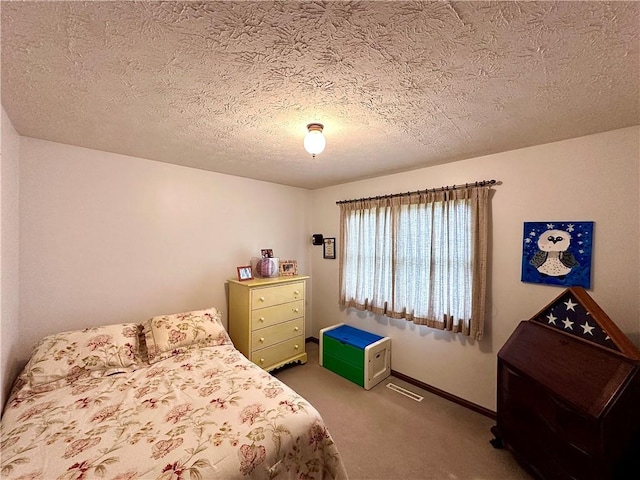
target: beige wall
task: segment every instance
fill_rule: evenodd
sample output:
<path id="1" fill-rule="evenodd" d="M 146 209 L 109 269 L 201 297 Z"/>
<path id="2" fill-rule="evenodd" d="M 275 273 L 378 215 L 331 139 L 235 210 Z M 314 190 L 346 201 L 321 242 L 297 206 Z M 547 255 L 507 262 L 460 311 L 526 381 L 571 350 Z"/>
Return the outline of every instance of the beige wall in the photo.
<path id="1" fill-rule="evenodd" d="M 8 395 L 12 382 L 20 367 L 20 363 L 16 357 L 19 340 L 19 204 L 19 180 L 18 167 L 20 138 L 3 108 L 1 114 L 0 177 L 0 331 L 0 410 L 2 410 Z"/>
<path id="2" fill-rule="evenodd" d="M 351 310 L 343 311 L 337 306 L 338 260 L 322 260 L 322 247 L 312 247 L 314 336 L 324 327 L 341 321 L 392 338 L 392 369 L 489 409 L 495 410 L 496 354 L 520 321 L 531 317 L 562 292 L 562 288 L 520 282 L 523 224 L 527 221 L 565 220 L 594 221 L 594 250 L 592 267 L 592 288 L 588 292 L 621 329 L 640 346 L 640 127 L 633 127 L 469 160 L 313 191 L 313 232 L 339 237 L 339 210 L 335 202 L 340 200 L 491 179 L 499 180 L 502 184 L 495 187 L 492 204 L 492 239 L 489 281 L 489 312 L 485 338 L 479 342 L 402 321 Z"/>
<path id="3" fill-rule="evenodd" d="M 494 410 L 496 354 L 520 320 L 528 319 L 561 292 L 562 288 L 520 283 L 522 225 L 525 221 L 570 220 L 595 221 L 592 296 L 637 345 L 640 341 L 640 195 L 640 126 L 310 192 L 305 190 L 27 138 L 19 139 L 12 129 L 5 140 L 5 117 L 3 113 L 2 206 L 2 276 L 9 276 L 9 296 L 18 299 L 17 275 L 9 266 L 17 262 L 17 146 L 20 139 L 20 336 L 13 306 L 5 317 L 5 286 L 3 282 L 2 341 L 2 383 L 13 377 L 12 364 L 25 361 L 33 342 L 48 333 L 90 325 L 144 320 L 153 315 L 213 305 L 226 309 L 225 279 L 262 248 L 273 248 L 277 255 L 298 260 L 301 273 L 312 275 L 307 335 L 317 336 L 320 328 L 341 321 L 393 338 L 392 369 L 483 406 Z M 337 260 L 322 260 L 322 247 L 311 246 L 310 235 L 316 233 L 339 237 L 337 200 L 440 186 L 491 178 L 501 181 L 493 197 L 489 313 L 485 340 L 471 343 L 467 338 L 355 311 L 341 311 L 337 305 Z M 12 164 L 5 163 L 5 141 L 10 147 Z M 10 252 L 5 263 L 5 235 L 8 231 Z M 6 345 L 11 345 L 11 364 L 7 363 Z"/>
<path id="4" fill-rule="evenodd" d="M 245 265 L 264 248 L 272 248 L 277 256 L 298 260 L 300 273 L 309 273 L 308 252 L 310 191 L 306 190 L 28 138 L 22 138 L 20 170 L 21 231 L 20 242 L 21 320 L 22 328 L 20 357 L 25 360 L 32 343 L 48 333 L 94 325 L 124 322 L 141 322 L 155 315 L 216 306 L 227 313 L 225 279 L 236 276 L 236 266 Z"/>

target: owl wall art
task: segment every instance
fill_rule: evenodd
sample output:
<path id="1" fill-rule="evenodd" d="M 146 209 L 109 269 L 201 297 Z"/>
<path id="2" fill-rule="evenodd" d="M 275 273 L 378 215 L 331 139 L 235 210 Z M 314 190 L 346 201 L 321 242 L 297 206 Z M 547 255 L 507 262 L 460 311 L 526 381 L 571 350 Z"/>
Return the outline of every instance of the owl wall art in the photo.
<path id="1" fill-rule="evenodd" d="M 593 242 L 593 222 L 550 222 L 524 222 L 522 270 L 521 282 L 540 283 L 565 287 L 578 286 L 590 289 L 592 248 Z"/>

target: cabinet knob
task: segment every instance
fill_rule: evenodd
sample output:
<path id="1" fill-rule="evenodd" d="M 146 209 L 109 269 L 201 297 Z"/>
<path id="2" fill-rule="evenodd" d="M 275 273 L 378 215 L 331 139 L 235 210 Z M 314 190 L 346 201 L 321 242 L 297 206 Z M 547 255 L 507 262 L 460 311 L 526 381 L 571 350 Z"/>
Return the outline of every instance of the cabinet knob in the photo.
<path id="1" fill-rule="evenodd" d="M 297 291 L 295 291 L 292 293 L 296 296 L 300 294 L 300 292 L 296 290 Z"/>
<path id="2" fill-rule="evenodd" d="M 264 322 L 265 318 L 264 320 L 264 317 L 259 317 L 258 321 L 260 322 Z"/>
<path id="3" fill-rule="evenodd" d="M 263 364 L 265 360 L 263 359 L 265 358 L 261 358 L 260 361 L 261 364 Z"/>
<path id="4" fill-rule="evenodd" d="M 299 309 L 298 308 L 294 308 L 293 311 L 294 313 L 298 313 L 299 311 Z"/>
<path id="5" fill-rule="evenodd" d="M 299 327 L 295 326 L 297 327 L 294 327 L 294 331 L 297 331 L 295 332 L 299 331 Z"/>
<path id="6" fill-rule="evenodd" d="M 265 297 L 259 297 L 259 301 L 264 302 L 265 301 Z"/>
<path id="7" fill-rule="evenodd" d="M 295 350 L 298 350 L 299 349 L 299 345 L 296 344 L 294 347 Z"/>
<path id="8" fill-rule="evenodd" d="M 263 343 L 265 339 L 263 338 L 265 337 L 261 337 L 259 340 L 259 342 Z"/>

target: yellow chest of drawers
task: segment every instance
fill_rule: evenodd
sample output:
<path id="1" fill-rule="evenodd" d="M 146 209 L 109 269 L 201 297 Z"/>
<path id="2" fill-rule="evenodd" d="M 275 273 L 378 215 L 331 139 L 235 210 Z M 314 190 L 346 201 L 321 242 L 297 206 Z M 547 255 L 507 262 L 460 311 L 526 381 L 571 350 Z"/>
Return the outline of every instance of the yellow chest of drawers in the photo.
<path id="1" fill-rule="evenodd" d="M 229 334 L 237 349 L 249 359 L 267 371 L 275 369 L 292 362 L 306 363 L 307 359 L 305 348 L 305 281 L 308 276 L 292 276 L 290 277 L 260 278 L 244 281 L 229 279 Z"/>

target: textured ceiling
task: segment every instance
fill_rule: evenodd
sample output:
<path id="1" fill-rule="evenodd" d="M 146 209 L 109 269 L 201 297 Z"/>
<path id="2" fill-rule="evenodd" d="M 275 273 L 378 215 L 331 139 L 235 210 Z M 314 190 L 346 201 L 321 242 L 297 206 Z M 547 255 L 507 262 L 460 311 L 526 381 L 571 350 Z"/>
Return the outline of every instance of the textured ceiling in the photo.
<path id="1" fill-rule="evenodd" d="M 640 124 L 640 2 L 483 2 L 357 1 L 91 2 L 1 2 L 2 26 L 2 104 L 21 135 L 311 189 Z M 307 122 L 324 122 L 327 149 L 313 160 L 302 147 Z"/>

